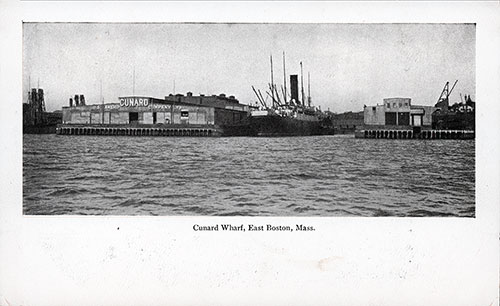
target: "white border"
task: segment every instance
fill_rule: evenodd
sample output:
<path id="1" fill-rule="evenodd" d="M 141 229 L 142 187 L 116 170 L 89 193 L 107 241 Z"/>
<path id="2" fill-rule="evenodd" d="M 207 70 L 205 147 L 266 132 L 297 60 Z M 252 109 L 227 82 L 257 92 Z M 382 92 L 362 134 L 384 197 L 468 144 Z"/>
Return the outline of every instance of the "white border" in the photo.
<path id="1" fill-rule="evenodd" d="M 216 2 L 177 3 L 157 2 L 21 2 L 2 0 L 0 4 L 0 91 L 1 152 L 2 168 L 0 202 L 0 305 L 251 305 L 258 304 L 281 305 L 498 305 L 499 265 L 499 162 L 500 67 L 499 63 L 500 45 L 499 2 L 413 2 L 368 3 L 364 2 Z M 228 218 L 162 217 L 22 217 L 22 128 L 21 121 L 22 69 L 22 21 L 36 21 L 181 22 L 185 21 L 240 22 L 424 22 L 477 23 L 477 61 L 476 218 L 231 218 L 231 223 L 303 223 L 315 225 L 317 231 L 309 233 L 194 233 L 190 227 L 197 221 L 228 222 Z"/>

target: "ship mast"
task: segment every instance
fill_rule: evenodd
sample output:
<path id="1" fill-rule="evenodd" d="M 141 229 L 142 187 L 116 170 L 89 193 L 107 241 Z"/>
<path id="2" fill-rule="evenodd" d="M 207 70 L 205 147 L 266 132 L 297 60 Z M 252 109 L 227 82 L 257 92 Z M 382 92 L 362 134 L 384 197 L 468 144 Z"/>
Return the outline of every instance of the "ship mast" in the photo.
<path id="1" fill-rule="evenodd" d="M 284 82 L 284 91 L 283 96 L 284 94 L 284 101 L 286 105 L 287 103 L 287 99 L 286 82 L 286 77 L 285 60 L 285 53 L 283 50 L 283 66 Z"/>
<path id="2" fill-rule="evenodd" d="M 301 87 L 302 103 L 303 107 L 305 107 L 304 94 L 303 77 L 303 71 L 302 62 L 300 62 L 301 72 Z"/>
<path id="3" fill-rule="evenodd" d="M 31 97 L 31 76 L 29 76 L 29 80 L 28 93 L 28 104 L 32 104 Z"/>
<path id="4" fill-rule="evenodd" d="M 270 55 L 271 72 L 271 86 L 272 102 L 272 106 L 273 110 L 275 107 L 275 103 L 274 92 L 273 87 L 274 89 L 273 74 L 273 68 L 272 55 Z"/>

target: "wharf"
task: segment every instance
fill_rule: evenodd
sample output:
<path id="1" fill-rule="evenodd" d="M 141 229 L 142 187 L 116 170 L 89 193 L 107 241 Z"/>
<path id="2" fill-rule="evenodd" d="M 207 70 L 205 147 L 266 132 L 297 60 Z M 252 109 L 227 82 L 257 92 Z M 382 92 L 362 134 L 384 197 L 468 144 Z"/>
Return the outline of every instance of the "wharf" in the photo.
<path id="1" fill-rule="evenodd" d="M 439 139 L 475 139 L 475 130 L 423 130 L 419 131 L 395 129 L 396 130 L 382 129 L 365 129 L 363 130 L 356 130 L 355 134 L 355 138 L 385 139 L 426 139 L 430 140 Z"/>
<path id="2" fill-rule="evenodd" d="M 157 124 L 150 124 L 124 125 L 118 124 L 114 125 L 106 124 L 62 124 L 57 126 L 56 130 L 56 134 L 61 135 L 90 135 L 113 136 L 164 136 L 177 137 L 181 136 L 188 137 L 214 137 L 222 135 L 222 129 L 214 125 L 196 125 L 174 124 L 165 125 Z"/>

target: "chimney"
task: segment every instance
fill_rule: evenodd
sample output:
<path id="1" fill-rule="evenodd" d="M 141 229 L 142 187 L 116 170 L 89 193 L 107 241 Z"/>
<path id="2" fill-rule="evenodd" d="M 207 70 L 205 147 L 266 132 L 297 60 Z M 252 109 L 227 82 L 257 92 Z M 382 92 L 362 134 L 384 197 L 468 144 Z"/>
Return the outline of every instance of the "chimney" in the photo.
<path id="1" fill-rule="evenodd" d="M 73 105 L 73 99 L 71 98 L 69 98 L 69 106 L 72 107 Z"/>
<path id="2" fill-rule="evenodd" d="M 38 97 L 37 92 L 35 88 L 34 87 L 31 91 L 31 101 L 32 105 L 35 105 L 37 103 L 38 99 Z"/>
<path id="3" fill-rule="evenodd" d="M 84 95 L 80 95 L 80 101 L 81 105 L 85 106 L 83 105 L 85 105 L 85 100 Z"/>
<path id="4" fill-rule="evenodd" d="M 80 105 L 79 100 L 79 96 L 77 95 L 74 96 L 75 106 L 79 106 Z"/>
<path id="5" fill-rule="evenodd" d="M 291 99 L 295 101 L 296 104 L 300 104 L 300 102 L 298 94 L 298 75 L 290 75 L 291 96 Z"/>

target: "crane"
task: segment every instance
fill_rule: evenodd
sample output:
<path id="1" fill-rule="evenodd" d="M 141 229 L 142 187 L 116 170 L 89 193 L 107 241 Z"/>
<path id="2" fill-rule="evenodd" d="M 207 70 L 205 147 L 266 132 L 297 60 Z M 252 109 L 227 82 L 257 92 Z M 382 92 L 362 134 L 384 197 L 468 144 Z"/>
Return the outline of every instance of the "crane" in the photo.
<path id="1" fill-rule="evenodd" d="M 449 96 L 450 96 L 458 81 L 459 80 L 456 80 L 450 90 L 449 87 L 449 82 L 446 82 L 446 83 L 441 93 L 435 106 L 435 107 L 439 107 L 447 111 L 449 106 Z"/>

